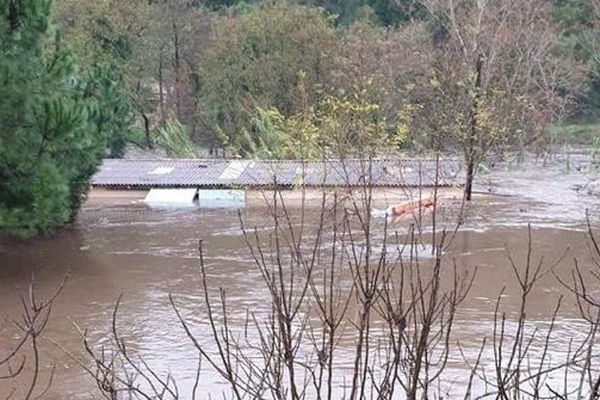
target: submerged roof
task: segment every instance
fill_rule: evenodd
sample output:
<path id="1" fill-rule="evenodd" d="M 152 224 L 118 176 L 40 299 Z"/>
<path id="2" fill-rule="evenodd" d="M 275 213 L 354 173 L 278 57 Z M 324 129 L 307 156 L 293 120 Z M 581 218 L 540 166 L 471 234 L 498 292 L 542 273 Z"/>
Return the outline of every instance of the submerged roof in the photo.
<path id="1" fill-rule="evenodd" d="M 105 159 L 99 170 L 92 178 L 92 185 L 99 187 L 121 187 L 140 188 L 163 187 L 267 187 L 277 185 L 288 187 L 304 185 L 309 186 L 358 186 L 366 184 L 376 187 L 401 187 L 434 186 L 436 178 L 436 161 L 428 159 L 320 160 L 313 161 L 291 160 L 227 160 L 223 159 L 197 160 L 177 159 L 145 160 Z M 460 164 L 456 159 L 440 160 L 439 166 L 438 181 L 440 186 L 451 186 L 461 184 L 462 180 Z"/>

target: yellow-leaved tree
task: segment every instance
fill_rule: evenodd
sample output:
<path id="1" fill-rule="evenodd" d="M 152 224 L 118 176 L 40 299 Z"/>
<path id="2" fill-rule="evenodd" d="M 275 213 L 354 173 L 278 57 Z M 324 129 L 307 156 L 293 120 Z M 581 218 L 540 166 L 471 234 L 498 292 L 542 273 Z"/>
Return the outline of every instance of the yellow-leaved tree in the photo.
<path id="1" fill-rule="evenodd" d="M 364 157 L 375 157 L 390 153 L 402 147 L 409 133 L 405 124 L 389 125 L 381 106 L 368 100 L 364 90 L 358 90 L 348 95 L 327 95 L 315 106 L 306 107 L 302 112 L 286 117 L 276 108 L 257 109 L 253 118 L 252 133 L 246 132 L 243 144 L 249 148 L 251 152 L 262 158 L 291 159 L 341 158 Z"/>

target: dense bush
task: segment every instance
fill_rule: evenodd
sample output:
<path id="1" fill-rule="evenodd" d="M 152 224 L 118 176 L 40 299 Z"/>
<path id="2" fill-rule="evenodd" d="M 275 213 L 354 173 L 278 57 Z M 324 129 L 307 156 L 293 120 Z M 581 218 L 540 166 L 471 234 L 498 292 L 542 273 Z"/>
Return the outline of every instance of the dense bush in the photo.
<path id="1" fill-rule="evenodd" d="M 248 151 L 245 138 L 253 135 L 252 118 L 257 107 L 274 107 L 287 116 L 300 109 L 303 99 L 312 104 L 318 100 L 329 75 L 335 38 L 331 21 L 326 18 L 319 9 L 309 7 L 268 4 L 253 7 L 250 13 L 235 17 L 225 16 L 219 17 L 214 38 L 208 42 L 200 64 L 200 79 L 202 83 L 200 97 L 210 125 L 224 143 L 233 149 L 247 155 Z M 298 89 L 302 84 L 301 94 Z"/>

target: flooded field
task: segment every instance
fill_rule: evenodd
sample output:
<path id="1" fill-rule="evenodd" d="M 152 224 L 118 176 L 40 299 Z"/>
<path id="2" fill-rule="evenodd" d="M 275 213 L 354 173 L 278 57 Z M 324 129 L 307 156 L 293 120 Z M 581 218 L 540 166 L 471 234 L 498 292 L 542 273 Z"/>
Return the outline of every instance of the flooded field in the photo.
<path id="1" fill-rule="evenodd" d="M 6 338 L 14 334 L 10 318 L 19 318 L 19 294 L 25 292 L 33 270 L 41 297 L 59 286 L 64 275 L 69 274 L 68 282 L 56 302 L 49 325 L 40 346 L 45 377 L 53 364 L 57 370 L 46 399 L 86 399 L 101 398 L 93 381 L 57 344 L 68 350 L 85 364 L 89 363 L 74 324 L 86 330 L 94 343 L 109 343 L 113 307 L 118 296 L 123 294 L 119 318 L 119 329 L 131 349 L 160 371 L 170 371 L 178 381 L 183 392 L 194 384 L 197 353 L 179 324 L 167 297 L 172 293 L 186 318 L 201 333 L 206 323 L 198 266 L 197 239 L 204 239 L 206 268 L 212 285 L 226 289 L 234 324 L 242 324 L 248 312 L 264 310 L 268 292 L 242 238 L 237 212 L 230 210 L 152 210 L 142 206 L 114 207 L 108 205 L 83 208 L 75 227 L 50 238 L 41 238 L 24 243 L 13 241 L 0 241 L 0 302 L 1 326 L 0 355 L 9 348 Z M 528 223 L 532 226 L 534 256 L 536 261 L 542 253 L 550 266 L 555 259 L 554 273 L 560 277 L 569 277 L 576 258 L 585 269 L 592 267 L 592 253 L 584 222 L 587 209 L 593 228 L 600 231 L 600 199 L 576 193 L 575 186 L 588 180 L 593 173 L 566 169 L 561 161 L 554 161 L 551 168 L 537 164 L 500 169 L 480 179 L 478 190 L 491 195 L 480 195 L 468 211 L 466 220 L 444 255 L 454 261 L 460 269 L 479 268 L 473 287 L 456 318 L 453 340 L 459 341 L 467 355 L 476 355 L 483 338 L 491 335 L 495 300 L 504 286 L 503 308 L 509 319 L 518 312 L 518 290 L 507 256 L 507 248 L 516 261 L 525 259 L 528 249 Z M 542 280 L 529 304 L 528 319 L 547 327 L 560 294 L 569 294 L 550 272 Z M 558 335 L 551 352 L 558 357 L 565 352 L 568 341 L 586 333 L 573 298 L 566 297 L 556 322 Z M 226 390 L 216 373 L 206 367 L 200 381 L 201 398 L 218 398 Z M 263 209 L 248 209 L 242 215 L 247 226 L 263 227 L 272 224 Z M 449 368 L 458 380 L 468 369 L 455 353 L 449 361 Z M 0 399 L 12 389 L 11 381 L 0 381 Z M 587 167 L 585 156 L 572 160 Z M 405 233 L 407 227 L 399 224 L 391 227 Z M 491 362 L 491 354 L 484 354 L 483 364 Z M 199 336 L 208 344 L 211 338 Z"/>

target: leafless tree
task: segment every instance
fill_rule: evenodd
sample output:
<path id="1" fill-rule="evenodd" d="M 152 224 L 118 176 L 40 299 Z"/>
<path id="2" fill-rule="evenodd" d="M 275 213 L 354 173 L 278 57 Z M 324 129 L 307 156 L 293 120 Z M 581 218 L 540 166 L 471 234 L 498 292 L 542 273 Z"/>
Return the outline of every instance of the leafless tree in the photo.
<path id="1" fill-rule="evenodd" d="M 190 393 L 181 393 L 177 383 L 170 373 L 162 374 L 150 365 L 143 356 L 132 354 L 129 345 L 119 332 L 118 325 L 118 313 L 122 298 L 119 297 L 113 309 L 111 331 L 111 345 L 95 345 L 90 339 L 86 330 L 73 323 L 82 340 L 87 356 L 93 361 L 91 365 L 85 360 L 81 360 L 70 350 L 53 340 L 53 344 L 60 348 L 90 376 L 96 384 L 100 395 L 109 400 L 128 399 L 147 399 L 173 400 L 183 398 L 196 399 L 202 364 L 202 358 L 199 352 L 194 385 Z"/>
<path id="2" fill-rule="evenodd" d="M 46 382 L 42 382 L 43 372 L 39 347 L 41 338 L 49 321 L 54 303 L 65 285 L 65 281 L 46 299 L 41 300 L 36 296 L 35 279 L 32 275 L 27 294 L 20 297 L 21 303 L 21 313 L 20 320 L 13 320 L 12 322 L 19 332 L 20 337 L 7 354 L 0 355 L 0 383 L 7 381 L 12 382 L 12 387 L 6 399 L 14 398 L 12 396 L 23 396 L 22 398 L 27 400 L 44 398 L 52 383 L 54 375 L 54 365 L 51 369 Z"/>
<path id="3" fill-rule="evenodd" d="M 491 150 L 502 151 L 509 149 L 521 151 L 535 144 L 544 144 L 546 136 L 545 131 L 550 123 L 560 121 L 566 113 L 575 93 L 583 80 L 585 68 L 570 59 L 560 56 L 556 50 L 561 32 L 560 28 L 553 20 L 551 3 L 543 0 L 522 1 L 516 0 L 494 1 L 422 0 L 427 9 L 434 32 L 431 46 L 424 51 L 432 51 L 431 78 L 423 90 L 423 97 L 417 98 L 413 103 L 430 111 L 415 128 L 417 132 L 426 126 L 437 135 L 442 144 L 458 143 L 465 157 L 466 165 L 465 193 L 467 200 L 471 199 L 472 185 L 477 166 Z"/>

